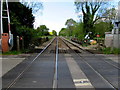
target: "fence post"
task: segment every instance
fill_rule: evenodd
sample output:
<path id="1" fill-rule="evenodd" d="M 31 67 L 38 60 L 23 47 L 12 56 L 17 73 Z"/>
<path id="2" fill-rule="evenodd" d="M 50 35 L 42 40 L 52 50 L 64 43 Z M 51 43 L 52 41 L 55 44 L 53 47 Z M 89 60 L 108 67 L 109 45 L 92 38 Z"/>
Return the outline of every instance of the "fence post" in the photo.
<path id="1" fill-rule="evenodd" d="M 17 36 L 17 51 L 21 50 L 20 49 L 19 40 L 19 36 Z"/>

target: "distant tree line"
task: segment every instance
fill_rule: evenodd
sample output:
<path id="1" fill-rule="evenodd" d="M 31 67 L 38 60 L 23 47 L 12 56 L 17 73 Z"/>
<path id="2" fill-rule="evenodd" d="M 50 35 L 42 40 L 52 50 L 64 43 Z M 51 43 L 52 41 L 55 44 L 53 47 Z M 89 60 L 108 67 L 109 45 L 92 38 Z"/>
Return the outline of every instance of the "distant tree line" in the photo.
<path id="1" fill-rule="evenodd" d="M 62 28 L 60 32 L 59 31 L 59 35 L 73 37 L 75 37 L 79 39 L 83 40 L 86 34 L 90 32 L 92 33 L 90 35 L 91 39 L 95 38 L 97 34 L 100 34 L 100 37 L 104 38 L 105 34 L 105 32 L 110 31 L 111 31 L 113 27 L 112 20 L 116 19 L 117 13 L 116 9 L 114 7 L 109 9 L 107 9 L 108 7 L 107 8 L 108 3 L 106 2 L 98 1 L 100 2 L 75 2 L 76 10 L 77 14 L 78 13 L 82 12 L 82 15 L 78 15 L 79 21 L 77 22 L 71 18 L 69 19 L 65 22 L 66 28 Z"/>

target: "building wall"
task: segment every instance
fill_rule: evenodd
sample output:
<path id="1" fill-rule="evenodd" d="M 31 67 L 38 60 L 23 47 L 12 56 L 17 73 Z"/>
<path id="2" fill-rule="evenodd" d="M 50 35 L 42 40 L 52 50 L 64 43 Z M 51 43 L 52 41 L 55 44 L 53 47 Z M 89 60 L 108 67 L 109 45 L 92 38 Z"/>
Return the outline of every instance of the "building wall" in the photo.
<path id="1" fill-rule="evenodd" d="M 113 42 L 113 35 L 109 33 L 106 33 L 105 36 L 105 46 L 107 47 L 111 47 Z"/>
<path id="2" fill-rule="evenodd" d="M 118 48 L 120 48 L 120 34 L 114 34 L 113 37 L 113 47 Z"/>
<path id="3" fill-rule="evenodd" d="M 114 34 L 106 33 L 105 36 L 105 46 L 107 47 L 111 47 L 120 48 L 120 34 Z"/>

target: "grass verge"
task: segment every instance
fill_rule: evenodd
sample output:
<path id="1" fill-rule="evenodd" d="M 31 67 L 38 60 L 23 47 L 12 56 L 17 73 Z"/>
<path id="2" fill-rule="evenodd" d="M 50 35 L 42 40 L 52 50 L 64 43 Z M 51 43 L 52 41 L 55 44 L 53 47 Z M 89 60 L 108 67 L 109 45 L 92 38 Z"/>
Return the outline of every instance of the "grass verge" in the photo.
<path id="1" fill-rule="evenodd" d="M 113 48 L 113 49 L 109 47 L 110 48 L 103 48 L 101 51 L 105 54 L 120 54 L 120 48 Z"/>
<path id="2" fill-rule="evenodd" d="M 1 53 L 1 55 L 17 55 L 23 53 L 20 51 L 8 51 L 10 52 Z"/>

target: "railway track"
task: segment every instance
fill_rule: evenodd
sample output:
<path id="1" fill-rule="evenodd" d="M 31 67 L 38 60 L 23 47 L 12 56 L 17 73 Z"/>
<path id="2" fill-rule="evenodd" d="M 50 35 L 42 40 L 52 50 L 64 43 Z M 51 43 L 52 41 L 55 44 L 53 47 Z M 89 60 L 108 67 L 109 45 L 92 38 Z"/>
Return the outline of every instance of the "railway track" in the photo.
<path id="1" fill-rule="evenodd" d="M 56 70 L 57 63 L 56 65 L 57 57 L 58 52 L 57 54 L 56 52 L 56 57 L 54 54 L 50 55 L 48 55 L 48 52 L 52 51 L 50 50 L 55 50 L 55 48 L 57 53 L 58 51 L 57 52 L 58 48 L 56 41 L 57 42 L 58 42 L 57 39 L 58 38 L 54 38 L 40 53 L 35 57 L 34 58 L 21 72 L 18 76 L 14 78 L 15 79 L 10 82 L 9 83 L 6 87 L 3 88 L 3 90 L 8 90 L 12 88 L 17 88 L 15 87 L 19 88 L 18 85 L 16 85 L 20 82 L 21 78 L 25 77 L 26 74 L 29 73 L 29 70 L 34 67 L 35 63 L 36 65 L 36 61 L 37 63 L 40 58 L 48 57 L 52 57 L 52 66 L 49 67 L 52 67 L 52 72 L 55 78 L 51 79 L 54 81 L 52 81 L 55 86 L 52 87 L 55 88 L 56 88 L 57 82 L 56 78 L 57 78 L 56 74 L 57 76 L 57 68 Z M 37 88 L 39 88 L 37 87 L 33 87 L 35 86 L 33 85 L 34 86 L 30 88 Z M 23 87 L 21 85 L 20 89 L 22 87 L 22 88 L 26 88 L 27 87 Z M 33 81 L 33 83 L 37 83 L 37 81 Z M 48 88 L 53 88 L 50 86 L 48 86 Z M 39 74 L 39 70 L 35 73 L 36 75 L 38 71 Z M 30 86 L 27 86 L 28 89 Z M 40 88 L 41 88 L 43 87 L 39 87 Z M 13 74 L 14 76 L 14 73 Z"/>
<path id="2" fill-rule="evenodd" d="M 117 87 L 117 82 L 118 81 L 114 82 L 117 78 L 118 80 L 118 76 L 115 76 L 117 71 L 119 71 L 119 67 L 115 66 L 114 64 L 108 63 L 107 62 L 103 60 L 98 60 L 90 57 L 94 57 L 99 58 L 99 57 L 84 50 L 71 42 L 70 42 L 65 39 L 60 37 L 56 37 L 35 57 L 31 60 L 23 70 L 12 80 L 9 80 L 11 76 L 12 78 L 12 74 L 14 76 L 17 70 L 17 69 L 12 71 L 15 71 L 11 73 L 9 72 L 7 73 L 9 74 L 4 77 L 3 78 L 3 84 L 5 85 L 3 88 L 3 90 L 8 90 L 12 88 L 36 88 L 49 88 L 55 90 L 58 88 L 64 88 L 68 89 L 73 88 L 73 89 L 78 88 L 79 90 L 79 88 L 74 81 L 78 81 L 77 80 L 77 79 L 86 80 L 88 86 L 92 87 L 91 88 L 95 88 L 96 90 L 102 87 L 103 89 L 108 88 L 107 90 L 118 90 Z M 76 83 L 83 86 L 81 87 L 86 87 L 84 83 L 81 81 Z M 84 79 L 79 76 L 82 72 L 83 71 L 87 77 L 88 78 L 86 78 L 83 73 L 82 76 L 87 79 Z M 106 71 L 102 70 L 104 66 L 105 69 L 106 67 L 106 70 L 112 70 L 110 71 Z M 75 66 L 77 70 L 73 71 L 72 71 Z M 103 67 L 99 67 L 102 65 L 103 63 Z M 109 79 L 112 77 L 113 77 L 111 80 Z M 78 71 L 81 69 L 82 71 Z M 110 76 L 107 75 L 110 74 Z M 89 81 L 90 79 L 90 83 Z"/>
<path id="3" fill-rule="evenodd" d="M 71 45 L 69 44 L 71 44 L 79 49 L 84 51 L 88 53 L 89 54 L 90 54 L 94 57 L 96 56 L 92 54 L 93 53 L 88 52 L 77 46 L 63 38 L 61 40 L 69 47 L 71 51 L 69 51 L 73 54 L 71 55 L 76 58 L 76 57 L 80 57 L 83 65 L 83 63 L 84 63 L 89 66 L 89 69 L 90 67 L 92 71 L 93 70 L 96 74 L 97 75 L 105 82 L 109 85 L 108 86 L 111 86 L 109 87 L 110 89 L 111 90 L 118 90 L 118 85 L 115 86 L 112 82 L 112 81 L 109 80 L 112 78 L 106 78 L 104 74 L 102 74 L 99 70 L 98 72 L 98 68 L 97 70 L 95 66 L 94 68 L 92 64 L 89 64 L 91 63 L 87 61 L 89 60 L 85 60 L 87 59 L 81 55 L 82 54 L 77 53 L 70 47 Z M 117 74 L 116 75 L 116 80 L 120 79 L 118 77 L 118 73 L 120 70 L 120 68 L 119 67 L 114 65 L 115 64 L 109 63 L 107 60 L 106 62 L 103 58 L 102 62 L 107 63 L 107 65 L 109 65 L 112 69 L 113 67 L 115 71 L 115 68 L 117 72 L 113 75 Z M 107 72 L 105 73 L 107 73 L 111 72 L 109 71 Z M 97 58 L 96 61 L 98 61 Z M 100 68 L 99 67 L 99 69 L 100 69 Z M 83 71 L 84 71 L 84 70 L 83 69 Z M 117 81 L 117 83 L 118 83 L 118 82 Z"/>
<path id="4" fill-rule="evenodd" d="M 73 43 L 72 42 L 65 39 L 64 40 L 68 42 L 82 51 L 86 52 L 86 53 L 94 55 L 92 56 L 97 56 L 97 55 L 92 53 L 92 52 L 87 51 L 89 50 L 85 50 L 81 48 L 77 45 Z M 107 63 L 120 70 L 120 66 L 119 68 L 120 64 L 118 63 L 116 63 L 112 61 L 112 62 L 109 60 L 107 60 L 103 59 L 103 61 Z"/>

